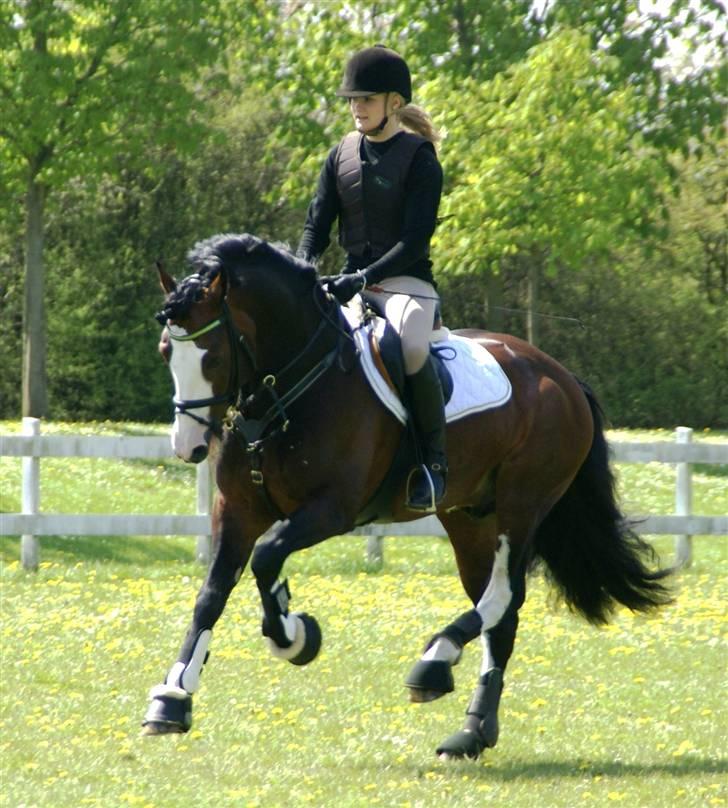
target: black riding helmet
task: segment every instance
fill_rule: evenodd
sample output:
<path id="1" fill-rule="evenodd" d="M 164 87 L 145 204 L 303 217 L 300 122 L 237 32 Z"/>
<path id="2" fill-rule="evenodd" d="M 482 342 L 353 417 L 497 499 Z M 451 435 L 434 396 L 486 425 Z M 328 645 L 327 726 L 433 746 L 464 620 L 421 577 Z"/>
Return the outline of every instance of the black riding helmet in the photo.
<path id="1" fill-rule="evenodd" d="M 346 66 L 343 82 L 336 95 L 346 98 L 368 96 L 384 92 L 398 92 L 408 104 L 412 97 L 411 77 L 409 69 L 404 59 L 396 52 L 382 45 L 377 45 L 358 52 L 352 56 Z"/>

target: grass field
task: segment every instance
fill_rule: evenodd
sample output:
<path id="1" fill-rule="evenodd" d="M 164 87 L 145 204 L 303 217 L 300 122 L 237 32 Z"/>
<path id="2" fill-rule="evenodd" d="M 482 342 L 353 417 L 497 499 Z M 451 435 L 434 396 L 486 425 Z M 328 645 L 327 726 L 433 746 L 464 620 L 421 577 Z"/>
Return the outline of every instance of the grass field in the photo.
<path id="1" fill-rule="evenodd" d="M 481 661 L 477 643 L 470 647 L 456 671 L 457 692 L 431 705 L 409 705 L 402 682 L 426 639 L 466 606 L 447 542 L 426 537 L 387 540 L 383 571 L 367 571 L 362 538 L 338 538 L 291 559 L 288 568 L 296 607 L 316 615 L 325 636 L 321 656 L 305 669 L 271 659 L 260 637 L 257 595 L 249 572 L 243 576 L 215 633 L 200 692 L 195 699 L 195 724 L 188 735 L 147 739 L 138 735 L 149 688 L 161 681 L 178 650 L 203 573 L 193 560 L 194 538 L 124 538 L 50 537 L 42 539 L 42 569 L 30 575 L 18 567 L 18 539 L 0 537 L 2 634 L 0 717 L 0 805 L 7 806 L 366 806 L 635 806 L 721 806 L 728 802 L 725 611 L 728 593 L 728 546 L 722 537 L 695 537 L 695 565 L 676 576 L 676 602 L 651 618 L 619 612 L 612 626 L 597 631 L 552 603 L 542 578 L 533 576 L 503 697 L 501 743 L 477 762 L 440 762 L 433 753 L 438 743 L 460 725 Z M 43 464 L 42 508 L 49 511 L 184 512 L 193 509 L 193 472 L 174 463 L 47 460 Z M 672 469 L 651 464 L 619 468 L 624 496 L 633 510 L 672 511 Z M 714 467 L 695 475 L 695 512 L 725 514 L 728 495 L 727 469 Z M 0 458 L 0 512 L 19 509 L 18 460 Z M 672 542 L 664 537 L 655 546 L 668 561 Z M 116 425 L 90 425 L 89 431 L 116 431 Z"/>

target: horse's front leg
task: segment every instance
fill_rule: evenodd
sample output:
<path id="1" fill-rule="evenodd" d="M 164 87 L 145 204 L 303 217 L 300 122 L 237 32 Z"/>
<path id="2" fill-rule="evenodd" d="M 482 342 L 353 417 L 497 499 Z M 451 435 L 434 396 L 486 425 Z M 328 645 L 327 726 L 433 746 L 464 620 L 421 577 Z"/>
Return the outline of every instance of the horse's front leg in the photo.
<path id="1" fill-rule="evenodd" d="M 289 612 L 290 592 L 287 581 L 278 580 L 285 561 L 291 553 L 314 545 L 333 535 L 340 535 L 353 526 L 339 506 L 327 499 L 315 501 L 300 508 L 285 520 L 276 522 L 261 538 L 256 545 L 251 564 L 260 594 L 263 611 L 263 634 L 267 637 L 272 654 L 301 666 L 313 660 L 319 651 L 321 643 L 321 633 L 317 623 L 309 614 Z"/>
<path id="2" fill-rule="evenodd" d="M 205 579 L 197 597 L 191 622 L 177 660 L 169 671 L 163 683 L 152 688 L 150 695 L 151 701 L 143 722 L 143 733 L 149 735 L 186 732 L 191 728 L 192 695 L 198 688 L 201 672 L 206 662 L 213 628 L 223 611 L 229 595 L 239 579 L 251 552 L 253 542 L 245 540 L 240 520 L 227 508 L 223 498 L 219 495 L 213 518 L 213 534 L 215 538 L 215 553 Z"/>

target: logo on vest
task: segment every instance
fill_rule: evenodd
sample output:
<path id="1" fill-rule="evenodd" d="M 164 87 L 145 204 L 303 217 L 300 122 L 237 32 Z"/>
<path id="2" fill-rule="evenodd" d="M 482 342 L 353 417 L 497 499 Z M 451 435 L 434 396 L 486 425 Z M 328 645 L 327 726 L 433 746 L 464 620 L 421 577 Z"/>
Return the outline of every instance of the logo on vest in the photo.
<path id="1" fill-rule="evenodd" d="M 393 187 L 393 182 L 387 178 L 383 176 L 379 175 L 375 175 L 373 179 L 374 183 L 380 187 L 388 190 Z"/>

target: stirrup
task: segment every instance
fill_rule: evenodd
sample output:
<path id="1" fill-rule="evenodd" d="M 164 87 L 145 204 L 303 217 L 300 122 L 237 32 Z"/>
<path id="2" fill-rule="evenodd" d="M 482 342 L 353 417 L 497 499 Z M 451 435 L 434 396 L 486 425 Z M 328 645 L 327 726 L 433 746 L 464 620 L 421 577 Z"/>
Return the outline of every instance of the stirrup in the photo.
<path id="1" fill-rule="evenodd" d="M 433 464 L 430 468 L 424 463 L 411 470 L 406 483 L 407 499 L 407 507 L 412 510 L 434 513 L 444 496 L 446 487 L 444 469 L 438 464 Z M 418 486 L 420 479 L 426 483 L 428 490 L 415 490 Z M 443 483 L 438 491 L 434 474 L 439 476 Z M 413 485 L 413 475 L 422 475 Z"/>

